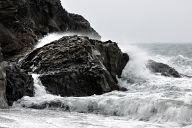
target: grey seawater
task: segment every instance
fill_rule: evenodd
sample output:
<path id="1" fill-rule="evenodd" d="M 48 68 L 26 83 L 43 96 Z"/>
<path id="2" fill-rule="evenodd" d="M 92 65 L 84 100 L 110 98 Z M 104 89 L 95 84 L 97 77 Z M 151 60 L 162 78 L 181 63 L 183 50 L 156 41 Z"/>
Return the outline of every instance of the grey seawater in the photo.
<path id="1" fill-rule="evenodd" d="M 136 45 L 144 50 L 148 51 L 149 54 L 156 55 L 172 56 L 176 56 L 181 55 L 187 57 L 192 58 L 192 43 L 153 43 L 149 44 L 151 43 L 147 43 L 145 44 L 136 44 Z"/>
<path id="2" fill-rule="evenodd" d="M 192 75 L 191 73 L 192 61 L 192 43 L 178 43 L 180 44 L 168 43 L 167 44 L 161 43 L 158 44 L 156 43 L 152 44 L 137 44 L 138 47 L 140 47 L 140 49 L 147 51 L 147 52 L 151 57 L 152 55 L 154 60 L 155 58 L 155 60 L 169 64 L 169 65 L 174 67 L 182 73 L 183 73 L 187 75 Z"/>
<path id="3" fill-rule="evenodd" d="M 122 75 L 122 79 L 119 79 L 119 84 L 129 90 L 128 92 L 120 92 L 116 91 L 99 96 L 81 97 L 62 97 L 49 94 L 41 84 L 38 78 L 38 75 L 33 74 L 36 97 L 24 97 L 15 103 L 12 109 L 0 110 L 0 127 L 7 128 L 63 128 L 192 128 L 192 79 L 188 78 L 170 78 L 151 73 L 146 67 L 146 63 L 148 59 L 151 59 L 168 64 L 184 74 L 188 75 L 192 75 L 192 55 L 190 49 L 192 46 L 191 44 L 186 45 L 176 44 L 139 44 L 136 46 L 127 45 L 125 50 L 130 56 L 130 61 L 125 68 Z M 59 103 L 60 106 L 48 107 L 45 109 L 39 110 L 29 108 L 34 106 L 40 106 L 43 104 L 53 103 Z"/>

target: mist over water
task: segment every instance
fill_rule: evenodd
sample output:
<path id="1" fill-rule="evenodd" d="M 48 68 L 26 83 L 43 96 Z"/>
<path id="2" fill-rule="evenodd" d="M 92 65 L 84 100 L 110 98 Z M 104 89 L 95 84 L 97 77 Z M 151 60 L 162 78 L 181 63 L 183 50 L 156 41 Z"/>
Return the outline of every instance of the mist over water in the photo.
<path id="1" fill-rule="evenodd" d="M 86 97 L 62 97 L 49 94 L 43 86 L 38 78 L 40 76 L 33 73 L 35 92 L 35 97 L 24 97 L 16 102 L 14 104 L 13 108 L 6 110 L 0 110 L 0 123 L 0 127 L 14 127 L 25 128 L 26 126 L 30 128 L 40 127 L 45 128 L 43 127 L 63 128 L 63 126 L 75 128 L 85 127 L 94 128 L 104 128 L 102 127 L 111 128 L 157 128 L 179 128 L 183 127 L 188 128 L 192 127 L 192 79 L 183 77 L 184 78 L 177 78 L 165 77 L 158 74 L 151 73 L 146 67 L 146 63 L 150 59 L 168 64 L 173 67 L 181 73 L 188 75 L 192 75 L 192 57 L 190 53 L 190 46 L 192 49 L 192 45 L 168 44 L 155 45 L 151 44 L 132 46 L 134 45 L 127 45 L 123 47 L 123 51 L 128 53 L 130 57 L 130 61 L 126 66 L 123 72 L 121 79 L 118 79 L 119 85 L 128 89 L 128 92 L 120 92 L 116 91 L 98 96 L 97 95 Z M 50 35 L 42 39 L 37 47 L 40 47 L 52 41 L 60 38 L 63 34 L 50 34 Z M 42 106 L 46 106 L 41 110 L 30 109 L 39 107 Z"/>

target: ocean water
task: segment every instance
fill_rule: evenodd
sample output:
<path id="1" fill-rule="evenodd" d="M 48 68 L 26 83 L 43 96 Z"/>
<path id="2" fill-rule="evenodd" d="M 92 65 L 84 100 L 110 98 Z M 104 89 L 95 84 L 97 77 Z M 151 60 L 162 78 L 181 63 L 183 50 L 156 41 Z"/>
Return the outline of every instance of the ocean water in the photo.
<path id="1" fill-rule="evenodd" d="M 42 86 L 37 74 L 33 74 L 35 91 L 35 97 L 24 97 L 16 102 L 15 102 L 13 107 L 9 109 L 0 110 L 0 128 L 76 128 L 192 128 L 192 79 L 183 77 L 184 78 L 172 78 L 161 76 L 158 74 L 151 73 L 146 67 L 146 63 L 148 59 L 151 59 L 168 64 L 173 67 L 181 73 L 187 75 L 192 76 L 192 44 L 136 44 L 130 45 L 121 48 L 130 55 L 130 61 L 126 66 L 123 72 L 121 79 L 118 79 L 119 85 L 128 89 L 128 92 L 120 92 L 116 91 L 98 96 L 96 95 L 88 97 L 61 97 L 52 95 L 46 92 L 46 88 Z M 46 109 L 31 109 L 32 106 L 39 106 L 43 104 L 47 104 Z M 50 103 L 57 103 L 57 105 L 49 107 Z M 43 46 L 42 44 L 38 46 Z"/>

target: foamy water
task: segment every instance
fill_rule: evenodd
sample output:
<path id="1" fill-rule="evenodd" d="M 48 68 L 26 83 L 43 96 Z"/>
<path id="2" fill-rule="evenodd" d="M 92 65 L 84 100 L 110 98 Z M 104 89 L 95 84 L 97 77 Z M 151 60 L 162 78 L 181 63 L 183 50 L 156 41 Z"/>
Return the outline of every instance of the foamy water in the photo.
<path id="1" fill-rule="evenodd" d="M 130 61 L 126 66 L 123 72 L 122 77 L 119 81 L 119 85 L 128 89 L 128 92 L 120 92 L 116 91 L 98 96 L 82 97 L 62 97 L 49 94 L 38 79 L 39 75 L 33 74 L 35 90 L 35 97 L 24 97 L 16 102 L 15 103 L 13 108 L 8 110 L 0 110 L 0 127 L 23 128 L 28 127 L 30 128 L 37 127 L 48 128 L 46 127 L 57 128 L 80 128 L 84 127 L 89 128 L 159 128 L 192 128 L 192 79 L 188 78 L 170 78 L 151 73 L 146 67 L 146 63 L 148 59 L 151 59 L 168 64 L 172 66 L 182 73 L 186 75 L 192 74 L 192 58 L 184 55 L 174 55 L 168 56 L 160 54 L 150 54 L 150 55 L 137 47 L 133 46 L 128 46 L 125 50 L 130 56 Z M 28 109 L 36 107 L 41 106 L 45 105 L 43 110 Z M 156 49 L 161 50 L 157 47 Z"/>
<path id="2" fill-rule="evenodd" d="M 0 127 L 3 128 L 165 128 L 163 127 L 172 128 L 179 128 L 178 124 L 170 123 L 163 124 L 157 123 L 157 124 L 146 122 L 134 120 L 130 120 L 125 117 L 110 116 L 98 115 L 87 113 L 82 113 L 70 112 L 72 113 L 54 110 L 37 110 L 23 109 L 17 110 L 13 109 L 15 110 L 0 110 L 1 115 L 0 122 Z"/>

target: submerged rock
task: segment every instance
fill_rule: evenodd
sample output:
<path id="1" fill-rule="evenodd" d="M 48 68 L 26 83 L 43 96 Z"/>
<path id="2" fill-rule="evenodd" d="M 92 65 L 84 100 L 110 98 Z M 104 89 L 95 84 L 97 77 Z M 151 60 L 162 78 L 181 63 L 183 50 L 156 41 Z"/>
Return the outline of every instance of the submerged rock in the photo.
<path id="1" fill-rule="evenodd" d="M 164 76 L 173 77 L 178 78 L 182 77 L 180 76 L 182 75 L 173 68 L 166 64 L 161 63 L 151 60 L 149 60 L 148 63 L 147 68 L 148 66 L 149 70 L 155 73 L 159 73 Z"/>
<path id="2" fill-rule="evenodd" d="M 9 105 L 12 105 L 14 101 L 16 101 L 24 96 L 33 96 L 34 92 L 33 79 L 31 75 L 29 75 L 22 70 L 15 64 L 9 64 L 6 68 L 6 72 L 7 76 L 6 81 L 7 79 L 6 94 L 7 100 Z"/>
<path id="3" fill-rule="evenodd" d="M 42 47 L 35 50 L 28 55 L 26 57 L 22 62 L 21 67 L 27 71 L 36 73 L 41 74 L 40 79 L 42 83 L 50 93 L 63 96 L 87 96 L 95 94 L 101 94 L 115 90 L 121 90 L 117 83 L 116 75 L 120 76 L 123 69 L 127 63 L 129 59 L 128 55 L 121 52 L 116 43 L 110 41 L 104 42 L 89 39 L 89 38 L 81 36 L 68 36 L 60 39 Z"/>

